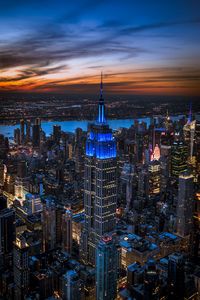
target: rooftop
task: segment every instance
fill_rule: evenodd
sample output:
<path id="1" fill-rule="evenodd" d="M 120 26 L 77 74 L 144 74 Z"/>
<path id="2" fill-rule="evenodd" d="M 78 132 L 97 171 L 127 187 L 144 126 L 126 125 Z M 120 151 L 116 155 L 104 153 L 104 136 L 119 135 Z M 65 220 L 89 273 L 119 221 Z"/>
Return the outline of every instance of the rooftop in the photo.
<path id="1" fill-rule="evenodd" d="M 158 247 L 154 244 L 134 234 L 130 233 L 131 234 L 123 235 L 120 239 L 120 245 L 125 248 L 128 248 L 129 251 L 133 251 L 132 250 L 142 253 L 148 251 L 152 251 Z"/>

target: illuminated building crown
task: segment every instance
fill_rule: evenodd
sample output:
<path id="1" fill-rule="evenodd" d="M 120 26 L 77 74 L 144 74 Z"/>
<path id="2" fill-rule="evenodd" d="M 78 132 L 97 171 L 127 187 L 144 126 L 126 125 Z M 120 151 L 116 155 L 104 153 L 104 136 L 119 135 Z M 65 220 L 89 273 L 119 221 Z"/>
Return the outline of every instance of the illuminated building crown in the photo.
<path id="1" fill-rule="evenodd" d="M 88 134 L 86 144 L 86 155 L 91 157 L 95 157 L 99 159 L 104 159 L 115 158 L 116 156 L 116 142 L 113 135 L 112 129 L 109 128 L 109 126 L 106 121 L 104 109 L 103 89 L 102 76 L 102 72 L 101 75 L 101 92 L 99 102 L 99 112 L 98 117 L 96 123 L 90 125 L 88 130 Z"/>
<path id="2" fill-rule="evenodd" d="M 103 80 L 102 71 L 101 74 L 101 86 L 100 93 L 99 106 L 99 110 L 98 114 L 97 123 L 106 123 L 105 112 L 104 102 L 103 95 Z"/>

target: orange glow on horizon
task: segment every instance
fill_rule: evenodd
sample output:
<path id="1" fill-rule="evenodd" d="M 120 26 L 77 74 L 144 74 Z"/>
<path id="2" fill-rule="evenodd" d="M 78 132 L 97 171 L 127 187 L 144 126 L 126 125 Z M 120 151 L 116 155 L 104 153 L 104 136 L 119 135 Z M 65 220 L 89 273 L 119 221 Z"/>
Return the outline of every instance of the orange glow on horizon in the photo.
<path id="1" fill-rule="evenodd" d="M 120 93 L 129 94 L 160 95 L 177 95 L 200 96 L 200 88 L 198 82 L 195 80 L 187 79 L 187 76 L 183 74 L 178 74 L 172 70 L 161 69 L 155 71 L 147 68 L 145 73 L 143 69 L 124 72 L 120 71 L 113 74 L 105 71 L 104 80 L 104 89 L 105 93 L 110 94 Z M 17 73 L 17 69 L 9 72 L 6 72 L 5 77 L 3 75 L 0 79 L 0 91 L 19 92 L 40 92 L 75 93 L 96 93 L 99 85 L 99 73 L 94 72 L 86 73 L 82 76 L 78 76 L 76 71 L 70 78 L 70 73 L 67 78 L 65 73 L 62 72 L 54 74 L 48 74 L 40 76 L 34 76 L 30 78 L 21 79 Z M 177 77 L 175 82 L 174 77 Z"/>

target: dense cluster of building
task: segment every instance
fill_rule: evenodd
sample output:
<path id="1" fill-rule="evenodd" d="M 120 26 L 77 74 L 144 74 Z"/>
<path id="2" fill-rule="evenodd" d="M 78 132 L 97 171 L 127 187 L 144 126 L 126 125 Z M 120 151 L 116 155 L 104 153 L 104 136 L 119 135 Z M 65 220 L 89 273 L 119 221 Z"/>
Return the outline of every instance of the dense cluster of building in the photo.
<path id="1" fill-rule="evenodd" d="M 125 128 L 115 131 L 110 128 L 106 120 L 104 102 L 101 88 L 97 121 L 89 123 L 87 133 L 77 127 L 75 134 L 62 131 L 62 127 L 54 124 L 52 136 L 47 136 L 41 127 L 40 119 L 36 119 L 34 123 L 26 119 L 21 120 L 19 129 L 15 129 L 13 141 L 0 134 L 0 299 L 20 300 L 25 299 L 61 299 L 65 300 L 90 299 L 104 300 L 125 299 L 200 299 L 200 270 L 199 249 L 200 227 L 200 120 L 193 120 L 190 108 L 189 118 L 184 118 L 174 121 L 170 120 L 168 113 L 164 116 L 152 117 L 150 125 L 136 120 L 129 129 Z"/>

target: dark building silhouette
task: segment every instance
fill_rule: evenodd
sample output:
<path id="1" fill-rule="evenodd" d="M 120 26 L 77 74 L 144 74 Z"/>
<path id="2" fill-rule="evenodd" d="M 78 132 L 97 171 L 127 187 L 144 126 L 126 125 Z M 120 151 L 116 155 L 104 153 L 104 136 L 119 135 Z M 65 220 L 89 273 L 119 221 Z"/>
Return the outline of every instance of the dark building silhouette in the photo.
<path id="1" fill-rule="evenodd" d="M 41 124 L 40 119 L 36 119 L 35 122 L 35 123 L 32 127 L 32 142 L 33 148 L 39 148 L 40 146 L 40 136 Z"/>
<path id="2" fill-rule="evenodd" d="M 13 259 L 14 273 L 15 293 L 15 300 L 20 300 L 24 299 L 28 292 L 29 286 L 29 246 L 26 242 L 25 238 L 21 236 L 18 236 L 14 244 Z"/>
<path id="3" fill-rule="evenodd" d="M 168 268 L 168 278 L 169 292 L 171 299 L 183 299 L 184 295 L 185 288 L 184 283 L 185 276 L 184 273 L 184 261 L 183 257 L 181 253 L 177 253 L 169 255 Z"/>
<path id="4" fill-rule="evenodd" d="M 7 208 L 6 208 L 0 211 L 0 254 L 3 255 L 7 255 L 12 253 L 13 247 L 13 242 L 15 239 L 15 231 L 16 233 L 15 224 L 15 210 Z"/>

